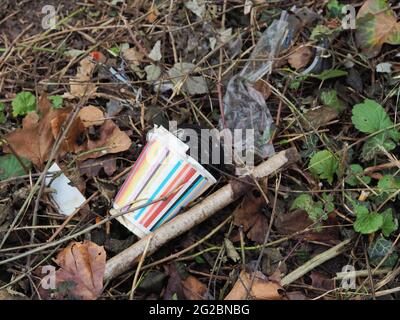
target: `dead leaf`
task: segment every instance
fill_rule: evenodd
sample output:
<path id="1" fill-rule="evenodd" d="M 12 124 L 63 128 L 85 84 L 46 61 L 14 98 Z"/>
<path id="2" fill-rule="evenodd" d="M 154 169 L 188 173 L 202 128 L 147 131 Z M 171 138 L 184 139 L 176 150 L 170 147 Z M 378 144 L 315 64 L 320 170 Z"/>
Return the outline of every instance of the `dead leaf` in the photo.
<path id="1" fill-rule="evenodd" d="M 89 159 L 79 163 L 78 165 L 79 171 L 81 174 L 85 174 L 89 177 L 97 177 L 101 169 L 104 169 L 104 172 L 109 176 L 111 176 L 116 170 L 116 160 L 114 157 L 110 157 L 106 156 L 107 157 L 103 157 L 96 159 Z"/>
<path id="2" fill-rule="evenodd" d="M 290 66 L 297 70 L 302 68 L 308 65 L 313 55 L 311 48 L 303 45 L 295 48 L 293 53 L 289 55 L 288 60 L 288 64 L 289 62 Z"/>
<path id="3" fill-rule="evenodd" d="M 265 201 L 261 194 L 255 189 L 245 195 L 242 202 L 239 207 L 235 210 L 234 217 L 234 224 L 237 226 L 243 226 L 243 231 L 247 233 L 247 237 L 251 240 L 256 242 L 260 244 L 264 242 L 265 236 L 268 226 L 268 222 L 266 216 L 262 213 L 265 211 L 266 207 Z"/>
<path id="4" fill-rule="evenodd" d="M 280 300 L 283 298 L 279 291 L 284 291 L 281 285 L 275 282 L 268 280 L 261 272 L 257 271 L 254 280 L 252 288 L 250 289 L 251 280 L 253 275 L 250 274 L 245 271 L 241 271 L 238 279 L 229 293 L 225 298 L 225 300 L 245 300 L 249 291 L 249 298 L 259 300 Z"/>
<path id="5" fill-rule="evenodd" d="M 38 114 L 34 111 L 32 111 L 27 114 L 22 121 L 22 124 L 23 128 L 29 129 L 33 129 L 34 128 L 38 125 L 39 119 L 40 119 Z"/>
<path id="6" fill-rule="evenodd" d="M 284 258 L 281 254 L 279 249 L 277 248 L 264 248 L 263 256 L 261 265 L 261 269 L 263 273 L 269 275 L 267 276 L 272 276 L 275 272 L 279 271 L 279 274 L 286 274 L 287 270 L 287 267 Z"/>
<path id="7" fill-rule="evenodd" d="M 255 89 L 260 92 L 263 96 L 266 101 L 270 96 L 272 91 L 268 83 L 264 80 L 261 79 L 257 81 L 256 82 L 254 85 L 254 89 Z"/>
<path id="8" fill-rule="evenodd" d="M 295 210 L 290 212 L 283 214 L 278 215 L 275 220 L 274 225 L 280 235 L 288 235 L 304 230 L 314 222 L 308 217 L 308 213 L 303 210 Z"/>
<path id="9" fill-rule="evenodd" d="M 302 292 L 298 291 L 294 291 L 292 292 L 287 292 L 286 295 L 287 299 L 290 300 L 308 300 L 307 298 Z"/>
<path id="10" fill-rule="evenodd" d="M 185 296 L 188 300 L 201 300 L 205 298 L 205 295 L 207 291 L 207 287 L 204 283 L 200 282 L 197 278 L 191 275 L 189 275 L 186 279 L 182 280 L 182 286 L 183 292 Z"/>
<path id="11" fill-rule="evenodd" d="M 103 247 L 101 247 L 90 241 L 84 241 L 83 243 L 77 242 L 72 242 L 57 255 L 56 263 L 61 267 L 56 272 L 56 289 L 54 294 L 50 295 L 49 290 L 44 290 L 44 298 L 54 298 L 58 300 L 69 299 L 95 300 L 101 294 L 103 287 L 103 281 L 105 269 L 106 257 L 106 253 Z"/>
<path id="12" fill-rule="evenodd" d="M 103 124 L 105 120 L 103 111 L 95 106 L 90 105 L 84 107 L 79 111 L 78 115 L 81 120 L 83 124 L 86 128 L 91 126 L 94 125 L 98 126 Z"/>
<path id="13" fill-rule="evenodd" d="M 275 220 L 274 225 L 278 233 L 282 235 L 291 235 L 297 232 L 303 231 L 313 224 L 313 222 L 308 216 L 307 212 L 303 210 L 296 210 L 283 214 L 278 214 Z M 302 233 L 297 237 L 309 241 L 317 241 L 330 243 L 334 244 L 338 242 L 339 238 L 339 229 L 334 227 L 338 225 L 336 218 L 336 214 L 333 212 L 328 215 L 328 219 L 323 222 L 323 226 L 327 227 L 320 232 L 316 231 L 315 232 L 311 231 Z"/>
<path id="14" fill-rule="evenodd" d="M 183 284 L 180 274 L 177 267 L 179 264 L 172 263 L 165 266 L 167 275 L 169 276 L 167 284 L 163 295 L 163 299 L 166 300 L 172 300 L 174 296 L 180 300 L 185 298 L 185 296 L 183 292 L 183 288 L 182 284 Z"/>
<path id="15" fill-rule="evenodd" d="M 0 301 L 5 300 L 30 300 L 25 295 L 19 292 L 13 290 L 8 287 L 9 288 L 0 290 Z"/>
<path id="16" fill-rule="evenodd" d="M 134 48 L 128 48 L 122 51 L 123 58 L 129 62 L 129 63 L 137 66 L 138 65 L 142 62 L 143 62 L 145 55 L 133 47 Z"/>
<path id="17" fill-rule="evenodd" d="M 322 106 L 322 107 L 315 109 L 310 110 L 305 113 L 305 118 L 309 121 L 305 121 L 301 120 L 302 124 L 305 128 L 306 130 L 310 130 L 313 128 L 317 129 L 322 126 L 325 125 L 338 117 L 339 114 L 337 110 L 331 107 L 327 106 Z"/>
<path id="18" fill-rule="evenodd" d="M 99 128 L 100 132 L 100 136 L 98 140 L 89 140 L 87 144 L 87 149 L 88 151 L 100 148 L 105 148 L 101 151 L 92 153 L 89 153 L 85 156 L 79 159 L 84 160 L 90 158 L 96 158 L 106 154 L 112 153 L 116 153 L 128 150 L 132 143 L 129 137 L 125 132 L 121 131 L 117 125 L 111 120 L 106 120 L 103 125 Z"/>
<path id="19" fill-rule="evenodd" d="M 70 79 L 70 95 L 77 97 L 87 96 L 91 96 L 95 93 L 97 89 L 95 83 L 89 83 L 91 80 L 91 76 L 96 66 L 96 65 L 88 56 L 80 61 L 80 65 L 77 72 L 76 76 Z"/>
<path id="20" fill-rule="evenodd" d="M 47 106 L 46 98 L 42 97 L 39 101 L 39 110 L 44 110 L 39 122 L 37 117 L 30 113 L 23 119 L 23 127 L 12 132 L 6 135 L 5 138 L 18 155 L 26 158 L 36 165 L 39 166 L 48 159 L 55 140 L 53 134 L 54 124 L 53 120 L 56 121 L 60 126 L 62 123 L 61 119 L 65 120 L 72 108 L 66 108 L 51 110 Z M 7 146 L 2 149 L 7 153 L 11 153 L 11 149 Z M 71 133 L 73 136 L 73 132 L 71 129 Z M 60 118 L 57 120 L 54 119 Z"/>
<path id="21" fill-rule="evenodd" d="M 366 0 L 358 12 L 356 20 L 357 29 L 356 30 L 356 41 L 357 45 L 362 51 L 365 54 L 370 58 L 374 57 L 379 54 L 384 43 L 395 45 L 400 44 L 400 23 L 397 22 L 396 14 L 390 7 L 387 1 Z"/>
<path id="22" fill-rule="evenodd" d="M 312 287 L 322 289 L 329 291 L 334 289 L 334 280 L 329 278 L 323 274 L 319 272 L 315 271 L 312 271 L 310 277 L 312 284 L 311 282 Z"/>
<path id="23" fill-rule="evenodd" d="M 77 143 L 79 137 L 85 130 L 84 126 L 79 118 L 76 118 L 72 123 L 67 133 L 66 134 L 59 151 L 61 156 L 68 152 L 73 152 L 77 153 L 84 148 Z M 69 109 L 61 109 L 66 111 L 60 114 L 50 121 L 51 128 L 54 139 L 56 139 L 63 129 L 66 123 L 72 109 L 68 108 Z"/>
<path id="24" fill-rule="evenodd" d="M 157 19 L 160 14 L 156 6 L 152 6 L 147 14 L 146 19 L 149 23 L 154 23 L 156 19 Z"/>

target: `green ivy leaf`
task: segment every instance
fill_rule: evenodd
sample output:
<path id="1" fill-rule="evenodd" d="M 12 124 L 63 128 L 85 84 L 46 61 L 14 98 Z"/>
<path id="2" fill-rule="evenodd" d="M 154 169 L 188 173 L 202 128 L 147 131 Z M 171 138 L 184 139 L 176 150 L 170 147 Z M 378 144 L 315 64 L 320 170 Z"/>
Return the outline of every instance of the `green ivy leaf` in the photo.
<path id="1" fill-rule="evenodd" d="M 358 164 L 351 164 L 347 173 L 347 178 L 346 176 L 345 182 L 351 186 L 355 187 L 363 182 L 368 185 L 371 181 L 371 179 L 369 176 L 365 176 L 364 173 L 364 169 Z"/>
<path id="2" fill-rule="evenodd" d="M 354 223 L 354 230 L 362 234 L 369 234 L 377 231 L 382 227 L 383 223 L 383 217 L 381 214 L 374 212 L 370 213 L 368 209 L 364 206 L 359 205 L 355 207 L 356 219 Z"/>
<path id="3" fill-rule="evenodd" d="M 36 109 L 36 99 L 34 95 L 30 92 L 22 92 L 18 94 L 17 95 L 12 102 L 13 114 L 14 118 L 15 117 L 19 115 L 25 115 L 29 112 L 37 110 Z"/>
<path id="4" fill-rule="evenodd" d="M 331 152 L 327 150 L 323 150 L 318 152 L 311 158 L 310 163 L 308 168 L 313 175 L 317 176 L 321 179 L 326 179 L 330 185 L 333 181 L 333 177 L 338 168 L 339 162 Z"/>
<path id="5" fill-rule="evenodd" d="M 62 107 L 63 101 L 63 97 L 59 95 L 54 95 L 52 96 L 48 96 L 48 98 L 51 102 L 52 104 L 52 108 L 55 109 L 60 109 Z"/>
<path id="6" fill-rule="evenodd" d="M 398 260 L 398 256 L 396 252 L 392 252 L 392 242 L 388 240 L 381 236 L 375 240 L 375 241 L 368 250 L 368 255 L 371 263 L 375 266 L 379 265 L 382 259 L 388 254 L 388 258 L 383 262 L 382 266 L 391 268 L 394 267 Z"/>
<path id="7" fill-rule="evenodd" d="M 22 166 L 16 157 L 12 154 L 6 154 L 8 155 L 1 156 L 0 159 L 0 180 L 5 180 L 10 178 L 20 176 L 25 174 L 25 172 Z M 21 160 L 27 168 L 31 168 L 31 164 L 30 161 L 24 158 L 20 157 Z"/>
<path id="8" fill-rule="evenodd" d="M 324 211 L 323 209 L 323 205 L 320 201 L 316 202 L 314 202 L 311 196 L 312 195 L 304 194 L 299 196 L 293 201 L 293 203 L 290 210 L 293 210 L 298 209 L 306 211 L 310 219 L 314 221 L 314 222 L 319 221 L 322 219 L 325 220 L 327 219 L 327 215 Z"/>
<path id="9" fill-rule="evenodd" d="M 344 110 L 346 106 L 344 102 L 338 98 L 336 90 L 326 90 L 328 91 L 323 91 L 320 98 L 322 103 L 326 106 L 333 108 L 340 113 Z"/>
<path id="10" fill-rule="evenodd" d="M 393 216 L 392 209 L 388 208 L 390 209 L 385 210 L 382 214 L 383 217 L 382 232 L 385 237 L 389 237 L 391 233 L 397 230 L 398 226 Z"/>

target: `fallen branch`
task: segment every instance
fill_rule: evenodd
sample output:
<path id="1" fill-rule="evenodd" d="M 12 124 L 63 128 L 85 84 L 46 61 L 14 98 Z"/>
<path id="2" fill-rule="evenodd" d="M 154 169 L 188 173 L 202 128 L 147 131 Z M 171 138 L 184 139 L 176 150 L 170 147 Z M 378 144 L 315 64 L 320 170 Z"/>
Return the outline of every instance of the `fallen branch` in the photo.
<path id="1" fill-rule="evenodd" d="M 248 184 L 236 181 L 233 181 L 212 194 L 195 206 L 187 211 L 179 215 L 160 227 L 153 233 L 143 238 L 128 248 L 109 260 L 106 265 L 105 276 L 105 280 L 109 280 L 128 270 L 136 264 L 137 264 L 147 245 L 150 237 L 152 238 L 148 246 L 146 255 L 148 256 L 152 254 L 169 241 L 184 233 L 193 227 L 204 221 L 220 210 L 225 207 L 244 194 L 248 189 Z M 257 179 L 265 178 L 286 166 L 300 159 L 296 149 L 291 148 L 275 155 L 255 168 L 252 173 L 253 177 Z"/>
<path id="2" fill-rule="evenodd" d="M 281 286 L 286 286 L 290 284 L 296 280 L 300 278 L 316 267 L 333 258 L 337 256 L 343 252 L 347 249 L 347 245 L 351 242 L 351 238 L 343 241 L 337 245 L 329 249 L 322 253 L 317 255 L 295 270 L 284 277 L 281 281 Z"/>

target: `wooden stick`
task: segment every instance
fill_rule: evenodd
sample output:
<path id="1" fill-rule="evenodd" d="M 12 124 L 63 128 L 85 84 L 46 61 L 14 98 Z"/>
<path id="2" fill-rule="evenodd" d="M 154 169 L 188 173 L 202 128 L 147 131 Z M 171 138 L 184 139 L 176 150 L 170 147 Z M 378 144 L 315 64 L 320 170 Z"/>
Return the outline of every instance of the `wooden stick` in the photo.
<path id="1" fill-rule="evenodd" d="M 333 258 L 344 252 L 347 248 L 348 244 L 350 243 L 352 239 L 346 239 L 337 245 L 318 255 L 317 255 L 295 270 L 284 277 L 281 282 L 281 286 L 286 286 L 290 284 L 296 280 L 300 278 L 316 267 Z"/>
<path id="2" fill-rule="evenodd" d="M 248 184 L 236 181 L 232 181 L 209 196 L 194 207 L 172 219 L 163 225 L 154 232 L 148 235 L 106 262 L 105 281 L 109 280 L 128 270 L 136 264 L 143 253 L 150 237 L 152 237 L 147 250 L 147 256 L 151 255 L 166 243 L 184 233 L 193 227 L 204 221 L 220 210 L 228 205 L 248 191 Z M 286 166 L 299 160 L 299 155 L 295 148 L 290 148 L 275 155 L 255 168 L 252 172 L 253 177 L 257 179 L 262 179 L 276 172 Z"/>

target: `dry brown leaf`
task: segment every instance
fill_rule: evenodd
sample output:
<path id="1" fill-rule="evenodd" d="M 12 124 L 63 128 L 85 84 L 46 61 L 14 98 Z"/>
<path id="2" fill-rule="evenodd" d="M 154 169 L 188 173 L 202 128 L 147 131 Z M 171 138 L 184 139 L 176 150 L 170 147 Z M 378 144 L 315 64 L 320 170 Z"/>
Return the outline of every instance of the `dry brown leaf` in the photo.
<path id="1" fill-rule="evenodd" d="M 81 110 L 78 117 L 73 121 L 63 141 L 59 150 L 59 155 L 63 155 L 68 152 L 78 153 L 99 148 L 105 148 L 105 150 L 88 154 L 80 159 L 96 158 L 108 153 L 117 153 L 127 150 L 131 145 L 131 141 L 129 137 L 125 132 L 121 131 L 113 121 L 109 120 L 105 121 L 103 112 L 99 109 L 93 106 L 87 106 Z M 23 127 L 12 132 L 6 135 L 5 138 L 17 154 L 28 159 L 38 166 L 39 166 L 48 159 L 55 140 L 61 132 L 73 108 L 68 107 L 54 110 L 50 109 L 51 104 L 46 97 L 41 97 L 39 101 L 39 109 L 42 113 L 42 119 L 34 112 L 28 114 L 23 120 Z M 80 139 L 87 131 L 86 127 L 90 127 L 94 125 L 101 125 L 99 129 L 100 134 L 100 138 L 96 140 L 92 140 L 88 139 L 85 143 L 78 143 Z M 109 167 L 104 169 L 110 174 L 115 171 L 111 163 Z M 11 149 L 6 145 L 3 152 L 11 153 Z"/>
<path id="2" fill-rule="evenodd" d="M 329 278 L 323 274 L 319 272 L 315 271 L 312 271 L 310 276 L 312 283 L 311 282 L 312 287 L 321 289 L 329 291 L 334 289 L 334 280 Z"/>
<path id="3" fill-rule="evenodd" d="M 78 166 L 79 170 L 81 174 L 85 174 L 89 177 L 93 177 L 98 176 L 99 173 L 101 169 L 104 169 L 104 172 L 109 176 L 111 176 L 116 170 L 116 159 L 113 157 L 105 156 L 107 157 L 103 157 L 96 159 L 89 159 L 79 163 Z"/>
<path id="4" fill-rule="evenodd" d="M 76 76 L 70 79 L 70 95 L 77 97 L 87 96 L 91 96 L 95 93 L 97 89 L 94 83 L 89 83 L 91 80 L 91 76 L 94 69 L 96 65 L 91 61 L 89 57 L 85 57 L 87 58 L 82 59 L 80 63 L 80 67 L 78 69 Z"/>
<path id="5" fill-rule="evenodd" d="M 289 62 L 290 66 L 297 70 L 304 67 L 308 65 L 312 57 L 312 51 L 309 47 L 305 46 L 300 46 L 296 48 L 295 48 L 293 53 L 289 55 L 288 60 L 288 64 Z"/>
<path id="6" fill-rule="evenodd" d="M 255 89 L 260 92 L 263 96 L 266 101 L 270 96 L 271 94 L 271 89 L 268 83 L 264 80 L 261 79 L 257 81 L 256 82 L 254 85 L 254 89 Z"/>
<path id="7" fill-rule="evenodd" d="M 57 299 L 71 299 L 94 300 L 101 294 L 103 287 L 103 281 L 105 269 L 106 257 L 106 253 L 103 247 L 101 247 L 90 241 L 84 241 L 83 243 L 77 242 L 72 242 L 57 255 L 56 263 L 61 267 L 56 272 L 56 289 L 51 297 Z M 47 289 L 44 293 L 44 298 L 50 298 L 50 294 Z"/>
<path id="8" fill-rule="evenodd" d="M 27 114 L 22 121 L 22 124 L 23 128 L 27 129 L 31 129 L 36 127 L 38 125 L 39 119 L 40 119 L 38 114 L 34 111 L 32 111 Z"/>
<path id="9" fill-rule="evenodd" d="M 128 61 L 130 64 L 139 65 L 143 60 L 145 56 L 144 54 L 134 48 L 129 48 L 122 51 L 122 52 L 124 59 Z"/>
<path id="10" fill-rule="evenodd" d="M 225 300 L 245 300 L 249 291 L 249 294 L 249 298 L 259 300 L 280 300 L 283 298 L 279 291 L 284 291 L 281 285 L 275 282 L 268 280 L 262 273 L 258 271 L 256 272 L 252 288 L 249 290 L 252 278 L 253 275 L 250 274 L 245 271 L 241 271 L 238 279 L 229 293 L 225 298 Z"/>
<path id="11" fill-rule="evenodd" d="M 247 237 L 251 240 L 257 243 L 263 243 L 264 241 L 268 226 L 268 222 L 266 217 L 263 213 L 266 208 L 266 204 L 264 199 L 261 195 L 257 190 L 253 190 L 245 195 L 242 202 L 239 207 L 235 210 L 234 217 L 234 224 L 237 226 L 243 226 L 243 231 L 247 233 Z"/>
<path id="12" fill-rule="evenodd" d="M 307 212 L 303 210 L 296 210 L 283 214 L 277 215 L 275 220 L 274 225 L 278 233 L 282 235 L 291 235 L 297 232 L 303 231 L 313 224 L 313 222 L 308 216 Z M 326 242 L 334 244 L 338 242 L 339 238 L 339 229 L 334 227 L 338 225 L 335 212 L 329 214 L 327 220 L 323 222 L 323 226 L 332 226 L 325 229 L 321 232 L 316 231 L 314 232 L 310 231 L 299 235 L 302 239 L 310 241 L 315 241 Z"/>
<path id="13" fill-rule="evenodd" d="M 393 45 L 400 45 L 400 24 L 397 20 L 396 14 L 387 1 L 367 0 L 359 10 L 356 19 L 357 28 L 355 35 L 357 45 L 369 59 L 378 55 L 384 43 L 387 43 Z"/>
<path id="14" fill-rule="evenodd" d="M 317 129 L 321 126 L 325 125 L 338 117 L 339 113 L 337 110 L 331 107 L 327 106 L 322 106 L 322 107 L 315 109 L 310 110 L 305 113 L 305 117 L 308 121 L 301 120 L 302 125 L 304 125 L 305 129 L 310 130 L 312 130 L 312 128 Z"/>
<path id="15" fill-rule="evenodd" d="M 149 11 L 146 17 L 146 19 L 149 23 L 153 23 L 158 17 L 160 14 L 156 6 L 152 6 Z"/>
<path id="16" fill-rule="evenodd" d="M 89 127 L 93 125 L 101 125 L 103 124 L 105 120 L 103 111 L 95 106 L 90 105 L 85 107 L 84 107 L 80 110 L 78 115 L 82 122 L 85 127 Z"/>
<path id="17" fill-rule="evenodd" d="M 79 137 L 85 130 L 84 126 L 79 118 L 76 118 L 72 123 L 62 143 L 59 151 L 61 155 L 65 154 L 67 152 L 79 152 L 83 147 L 78 145 L 77 142 Z M 56 139 L 62 130 L 64 123 L 65 125 L 72 109 L 61 109 L 66 111 L 50 121 L 52 133 L 54 138 Z"/>
<path id="18" fill-rule="evenodd" d="M 191 275 L 189 275 L 186 279 L 182 280 L 182 286 L 183 292 L 185 296 L 188 300 L 201 300 L 205 298 L 205 295 L 207 291 L 207 286 L 201 282 L 195 277 Z"/>
<path id="19" fill-rule="evenodd" d="M 275 220 L 274 224 L 279 234 L 286 235 L 292 234 L 304 230 L 314 222 L 308 217 L 308 213 L 303 210 L 295 210 L 290 212 L 283 214 L 278 215 Z"/>
<path id="20" fill-rule="evenodd" d="M 106 154 L 112 153 L 116 153 L 128 150 L 132 143 L 129 137 L 125 132 L 121 131 L 117 125 L 111 120 L 106 120 L 100 128 L 100 138 L 97 140 L 89 140 L 87 144 L 87 151 L 92 150 L 100 148 L 104 148 L 104 150 L 98 152 L 90 153 L 85 156 L 79 159 L 83 160 L 90 158 L 96 158 Z"/>
<path id="21" fill-rule="evenodd" d="M 72 110 L 69 108 L 65 108 L 54 110 L 50 110 L 47 105 L 47 98 L 41 98 L 39 104 L 39 110 L 43 110 L 42 118 L 38 121 L 36 116 L 32 115 L 31 113 L 26 116 L 23 121 L 23 127 L 12 132 L 6 135 L 5 138 L 18 155 L 26 158 L 36 165 L 39 166 L 48 159 L 55 140 L 53 135 L 51 122 L 55 119 L 59 117 L 65 118 L 65 114 L 67 114 Z M 11 153 L 11 149 L 6 145 L 3 150 L 7 153 Z"/>

